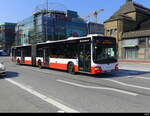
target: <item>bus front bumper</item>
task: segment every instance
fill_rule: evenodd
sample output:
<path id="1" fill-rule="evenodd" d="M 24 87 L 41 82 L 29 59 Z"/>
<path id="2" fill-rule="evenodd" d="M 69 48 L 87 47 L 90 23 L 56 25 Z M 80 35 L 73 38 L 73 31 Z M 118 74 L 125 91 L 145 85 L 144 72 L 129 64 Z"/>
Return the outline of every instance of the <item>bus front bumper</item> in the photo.
<path id="1" fill-rule="evenodd" d="M 108 65 L 110 64 L 98 65 L 96 66 L 91 68 L 91 73 L 94 74 L 100 74 L 110 72 L 114 72 L 119 71 L 119 65 L 120 64 L 116 63 L 114 64 Z M 106 67 L 107 67 L 107 68 L 106 69 Z"/>

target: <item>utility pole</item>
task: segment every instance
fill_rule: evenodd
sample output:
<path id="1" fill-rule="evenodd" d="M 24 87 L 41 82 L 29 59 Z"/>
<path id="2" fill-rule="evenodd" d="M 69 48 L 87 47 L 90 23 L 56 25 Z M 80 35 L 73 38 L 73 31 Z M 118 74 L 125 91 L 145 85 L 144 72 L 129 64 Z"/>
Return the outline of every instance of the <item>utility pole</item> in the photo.
<path id="1" fill-rule="evenodd" d="M 50 1 L 46 0 L 46 7 L 48 11 L 48 2 Z"/>

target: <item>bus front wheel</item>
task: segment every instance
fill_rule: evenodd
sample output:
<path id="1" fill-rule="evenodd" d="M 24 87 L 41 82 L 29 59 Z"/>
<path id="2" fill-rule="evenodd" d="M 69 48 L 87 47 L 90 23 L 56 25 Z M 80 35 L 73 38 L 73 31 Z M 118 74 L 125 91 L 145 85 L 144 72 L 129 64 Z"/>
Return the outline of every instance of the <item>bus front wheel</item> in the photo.
<path id="1" fill-rule="evenodd" d="M 74 64 L 73 63 L 69 63 L 68 66 L 68 72 L 71 74 L 75 74 Z"/>

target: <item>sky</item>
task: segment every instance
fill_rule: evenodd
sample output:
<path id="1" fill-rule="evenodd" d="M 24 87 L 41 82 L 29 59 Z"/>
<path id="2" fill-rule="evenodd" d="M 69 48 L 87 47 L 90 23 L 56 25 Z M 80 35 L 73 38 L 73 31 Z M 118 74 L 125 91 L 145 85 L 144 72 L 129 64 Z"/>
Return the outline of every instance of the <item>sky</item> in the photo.
<path id="1" fill-rule="evenodd" d="M 101 24 L 110 17 L 114 13 L 120 8 L 120 6 L 124 4 L 126 0 L 49 0 L 49 3 L 55 3 L 64 4 L 60 8 L 66 9 L 73 10 L 78 12 L 79 16 L 84 17 L 96 10 L 103 9 L 104 9 L 104 12 L 101 12 L 98 16 L 98 23 L 102 23 Z M 15 23 L 20 21 L 31 16 L 33 11 L 35 11 L 35 10 L 38 5 L 46 3 L 46 0 L 0 0 L 1 1 L 0 12 L 0 23 L 5 22 L 11 22 Z M 150 8 L 150 0 L 132 0 L 135 2 L 141 4 L 146 7 Z M 90 21 L 93 21 L 93 18 L 89 18 Z"/>

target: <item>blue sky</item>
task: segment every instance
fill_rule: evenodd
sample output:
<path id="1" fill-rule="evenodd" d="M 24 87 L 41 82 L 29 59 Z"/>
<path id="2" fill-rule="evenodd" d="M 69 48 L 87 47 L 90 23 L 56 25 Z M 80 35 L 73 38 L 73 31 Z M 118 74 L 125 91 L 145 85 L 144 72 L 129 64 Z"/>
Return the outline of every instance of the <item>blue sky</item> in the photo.
<path id="1" fill-rule="evenodd" d="M 100 14 L 99 13 L 98 19 L 99 23 L 102 23 L 107 19 L 116 11 L 120 8 L 120 6 L 124 4 L 125 2 L 125 0 L 49 0 L 49 2 L 55 2 L 59 3 L 64 4 L 67 9 L 74 10 L 78 12 L 78 13 L 81 17 L 85 16 L 94 11 L 100 9 L 105 9 L 105 11 Z M 41 4 L 46 2 L 46 0 L 1 0 L 0 15 L 0 22 L 17 22 L 23 20 L 23 19 L 28 17 L 32 15 L 32 13 L 35 9 L 37 5 Z M 134 1 L 147 7 L 150 8 L 150 0 L 134 0 Z M 92 19 L 93 18 L 89 19 L 92 20 Z"/>

